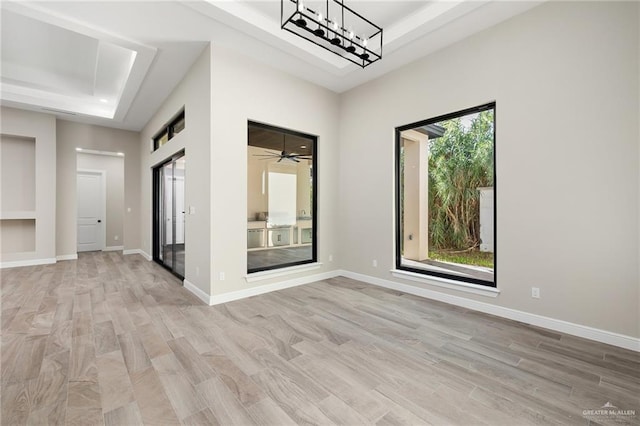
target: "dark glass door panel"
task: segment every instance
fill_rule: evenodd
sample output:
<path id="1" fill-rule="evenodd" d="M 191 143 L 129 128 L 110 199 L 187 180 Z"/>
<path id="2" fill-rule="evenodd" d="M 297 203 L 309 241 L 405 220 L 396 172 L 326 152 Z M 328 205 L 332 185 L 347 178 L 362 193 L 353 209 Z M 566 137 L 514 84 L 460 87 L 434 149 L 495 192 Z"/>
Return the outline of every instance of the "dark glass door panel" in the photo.
<path id="1" fill-rule="evenodd" d="M 184 277 L 185 271 L 185 216 L 186 212 L 185 199 L 185 177 L 186 161 L 183 152 L 154 169 L 154 241 L 153 256 L 154 260 L 161 264 L 178 276 Z"/>

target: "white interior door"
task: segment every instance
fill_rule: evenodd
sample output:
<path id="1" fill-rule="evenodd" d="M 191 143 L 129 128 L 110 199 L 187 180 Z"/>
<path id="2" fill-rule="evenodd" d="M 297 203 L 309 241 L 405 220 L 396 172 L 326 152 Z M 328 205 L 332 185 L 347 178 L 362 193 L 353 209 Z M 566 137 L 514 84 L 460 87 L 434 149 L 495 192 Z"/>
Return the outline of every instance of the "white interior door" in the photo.
<path id="1" fill-rule="evenodd" d="M 105 203 L 104 182 L 104 176 L 102 172 L 78 171 L 77 176 L 77 252 L 90 251 L 96 251 L 104 249 L 104 207 Z"/>

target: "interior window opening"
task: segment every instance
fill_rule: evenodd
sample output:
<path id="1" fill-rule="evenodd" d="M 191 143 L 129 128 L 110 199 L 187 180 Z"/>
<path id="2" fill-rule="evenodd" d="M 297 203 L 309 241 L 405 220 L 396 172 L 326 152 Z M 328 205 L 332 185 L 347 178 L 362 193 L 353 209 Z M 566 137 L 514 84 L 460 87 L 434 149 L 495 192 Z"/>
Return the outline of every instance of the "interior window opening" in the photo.
<path id="1" fill-rule="evenodd" d="M 248 154 L 247 235 L 247 272 L 251 273 L 316 262 L 317 258 L 317 240 L 316 236 L 317 210 L 317 137 L 311 135 L 254 122 L 248 122 Z"/>
<path id="2" fill-rule="evenodd" d="M 495 104 L 491 103 L 401 127 L 396 129 L 397 240 L 396 249 L 396 267 L 400 269 L 465 282 L 495 287 L 495 136 Z"/>

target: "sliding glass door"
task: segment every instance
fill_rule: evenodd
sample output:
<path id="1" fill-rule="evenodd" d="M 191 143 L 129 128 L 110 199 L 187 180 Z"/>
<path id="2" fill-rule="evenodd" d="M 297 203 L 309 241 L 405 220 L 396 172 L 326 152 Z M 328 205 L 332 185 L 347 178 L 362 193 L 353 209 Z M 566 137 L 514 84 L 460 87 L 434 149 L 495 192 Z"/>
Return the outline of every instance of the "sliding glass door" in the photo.
<path id="1" fill-rule="evenodd" d="M 185 160 L 184 151 L 177 154 L 163 164 L 154 169 L 154 243 L 153 256 L 154 260 L 173 272 L 177 276 L 184 278 L 185 258 L 185 205 L 184 201 L 185 187 Z"/>

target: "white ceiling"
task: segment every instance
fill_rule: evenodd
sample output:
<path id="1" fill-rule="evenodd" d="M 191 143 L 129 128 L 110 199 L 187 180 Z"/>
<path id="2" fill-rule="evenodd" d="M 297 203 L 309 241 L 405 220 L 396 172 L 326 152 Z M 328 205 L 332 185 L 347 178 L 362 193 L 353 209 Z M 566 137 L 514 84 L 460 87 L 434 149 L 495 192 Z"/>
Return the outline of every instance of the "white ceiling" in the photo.
<path id="1" fill-rule="evenodd" d="M 363 69 L 280 28 L 280 0 L 197 0 L 193 1 L 126 1 L 16 2 L 2 1 L 2 52 L 0 97 L 3 105 L 39 111 L 59 111 L 55 115 L 68 119 L 134 130 L 141 129 L 182 78 L 209 41 L 239 51 L 269 65 L 337 92 L 343 92 L 527 10 L 542 1 L 431 1 L 345 0 L 345 4 L 384 29 L 383 59 Z M 318 0 L 308 0 L 309 5 Z"/>

